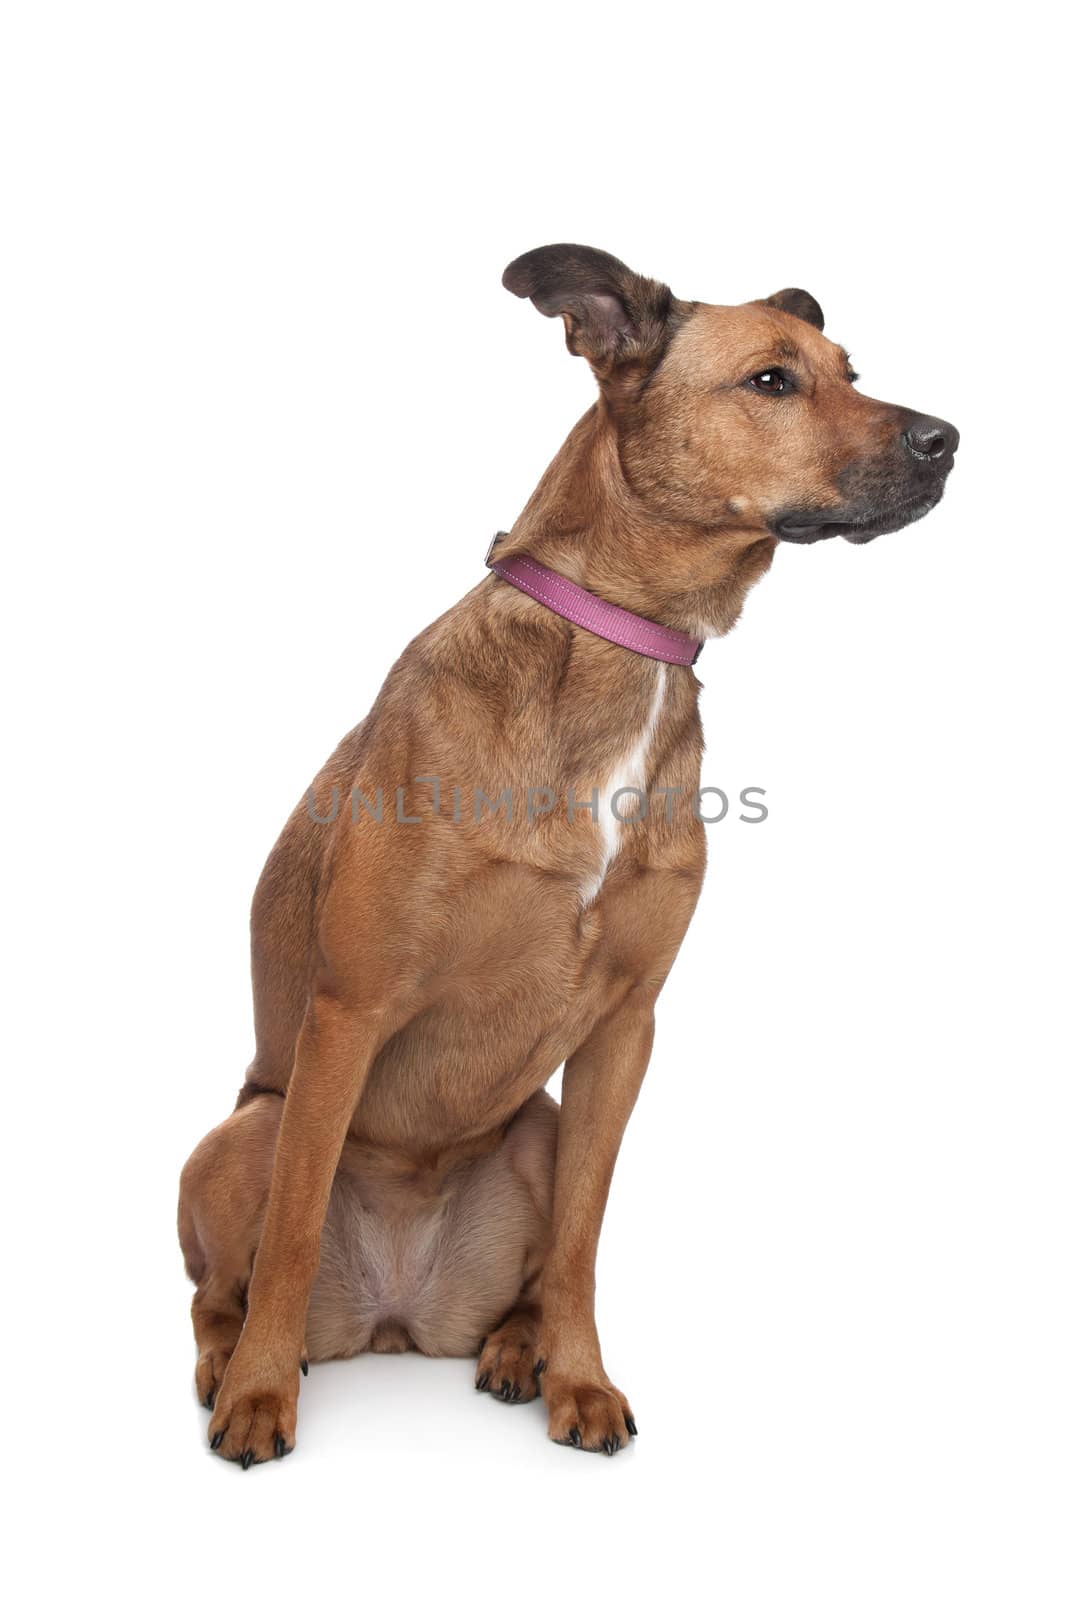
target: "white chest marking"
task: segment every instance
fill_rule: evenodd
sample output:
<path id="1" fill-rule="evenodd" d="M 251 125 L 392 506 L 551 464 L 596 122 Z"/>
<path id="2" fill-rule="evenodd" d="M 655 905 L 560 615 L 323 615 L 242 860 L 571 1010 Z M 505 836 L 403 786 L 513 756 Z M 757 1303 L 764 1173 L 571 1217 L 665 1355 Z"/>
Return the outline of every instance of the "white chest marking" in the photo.
<path id="1" fill-rule="evenodd" d="M 622 794 L 613 807 L 613 797 L 622 789 L 645 789 L 647 762 L 666 692 L 667 664 L 656 662 L 657 676 L 646 720 L 635 741 L 602 785 L 598 785 L 598 809 L 597 826 L 601 847 L 599 870 L 582 888 L 582 905 L 588 905 L 598 894 L 608 870 L 620 847 L 623 827 L 629 825 L 619 819 L 639 810 L 640 802 L 637 794 Z"/>

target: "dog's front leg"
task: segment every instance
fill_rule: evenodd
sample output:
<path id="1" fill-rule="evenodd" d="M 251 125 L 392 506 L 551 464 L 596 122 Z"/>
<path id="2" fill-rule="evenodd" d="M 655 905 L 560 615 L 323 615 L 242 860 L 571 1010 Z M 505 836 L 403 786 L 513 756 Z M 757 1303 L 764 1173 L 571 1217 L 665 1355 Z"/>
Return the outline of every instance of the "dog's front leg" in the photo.
<path id="1" fill-rule="evenodd" d="M 310 999 L 298 1042 L 278 1137 L 265 1218 L 249 1290 L 247 1318 L 217 1397 L 208 1432 L 213 1450 L 245 1466 L 287 1453 L 294 1445 L 298 1388 L 309 1296 L 318 1266 L 320 1238 L 332 1184 L 345 1136 L 382 1036 L 381 1013 L 364 1014 L 321 992 Z"/>
<path id="2" fill-rule="evenodd" d="M 626 1398 L 608 1379 L 603 1366 L 594 1313 L 596 1251 L 613 1170 L 621 1140 L 647 1066 L 653 1040 L 653 995 L 641 986 L 600 1026 L 568 1061 L 564 1071 L 554 1195 L 552 1237 L 543 1279 L 543 1359 L 547 1362 L 541 1389 L 548 1407 L 550 1436 L 559 1442 L 613 1454 L 637 1431 Z"/>

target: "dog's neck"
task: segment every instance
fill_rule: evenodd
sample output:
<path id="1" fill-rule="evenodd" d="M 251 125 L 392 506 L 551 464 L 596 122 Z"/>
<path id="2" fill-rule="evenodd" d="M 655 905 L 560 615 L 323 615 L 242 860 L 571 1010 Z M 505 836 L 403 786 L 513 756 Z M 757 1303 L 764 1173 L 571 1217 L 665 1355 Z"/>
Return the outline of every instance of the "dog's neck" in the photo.
<path id="1" fill-rule="evenodd" d="M 649 782 L 659 782 L 669 753 L 680 785 L 697 784 L 701 746 L 697 704 L 699 681 L 687 667 L 666 665 L 612 644 L 572 624 L 496 576 L 489 576 L 412 645 L 413 657 L 426 663 L 419 682 L 434 710 L 434 732 L 457 731 L 484 788 L 485 775 L 507 786 L 519 774 L 550 774 L 557 791 L 640 765 Z M 527 555 L 608 601 L 644 617 L 704 637 L 727 632 L 739 616 L 746 591 L 769 565 L 776 541 L 760 532 L 674 522 L 651 512 L 628 484 L 612 420 L 600 406 L 581 419 L 549 467 L 512 531 L 493 547 L 493 557 Z"/>
<path id="2" fill-rule="evenodd" d="M 645 617 L 704 638 L 725 633 L 739 617 L 747 590 L 769 567 L 776 541 L 729 529 L 675 521 L 649 508 L 627 483 L 614 424 L 602 401 L 581 419 L 551 463 L 510 533 L 494 547 L 494 558 L 524 553 L 607 600 Z"/>

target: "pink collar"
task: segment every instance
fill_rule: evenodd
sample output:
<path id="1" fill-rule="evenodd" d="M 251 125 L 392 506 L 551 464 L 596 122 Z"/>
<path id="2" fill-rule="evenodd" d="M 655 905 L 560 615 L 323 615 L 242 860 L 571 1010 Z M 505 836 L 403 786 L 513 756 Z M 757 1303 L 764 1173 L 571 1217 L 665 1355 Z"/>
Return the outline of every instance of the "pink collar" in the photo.
<path id="1" fill-rule="evenodd" d="M 492 561 L 492 544 L 485 564 L 500 577 L 532 597 L 553 612 L 586 630 L 643 656 L 669 663 L 690 666 L 696 661 L 705 642 L 679 630 L 650 621 L 604 600 L 527 556 L 519 555 Z"/>

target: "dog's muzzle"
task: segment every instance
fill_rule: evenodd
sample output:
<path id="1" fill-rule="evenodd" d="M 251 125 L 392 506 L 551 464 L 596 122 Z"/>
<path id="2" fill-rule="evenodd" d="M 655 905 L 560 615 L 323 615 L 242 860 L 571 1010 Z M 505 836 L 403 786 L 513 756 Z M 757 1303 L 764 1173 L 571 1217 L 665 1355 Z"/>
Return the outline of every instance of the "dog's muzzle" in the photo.
<path id="1" fill-rule="evenodd" d="M 853 462 L 838 478 L 839 501 L 832 507 L 796 507 L 780 513 L 772 527 L 777 537 L 787 542 L 805 544 L 839 536 L 858 545 L 919 520 L 939 502 L 959 444 L 959 430 L 943 419 L 900 411 L 901 426 L 891 447 Z"/>

